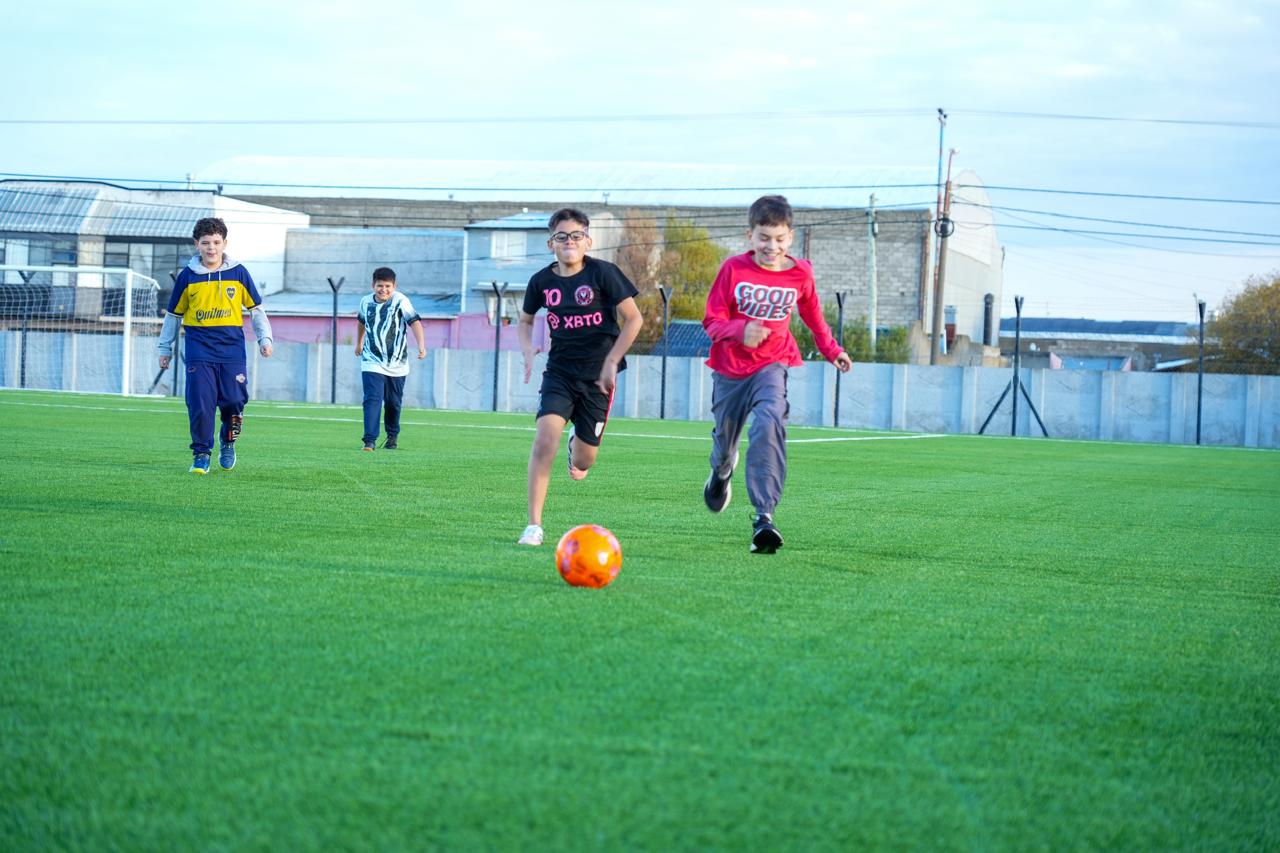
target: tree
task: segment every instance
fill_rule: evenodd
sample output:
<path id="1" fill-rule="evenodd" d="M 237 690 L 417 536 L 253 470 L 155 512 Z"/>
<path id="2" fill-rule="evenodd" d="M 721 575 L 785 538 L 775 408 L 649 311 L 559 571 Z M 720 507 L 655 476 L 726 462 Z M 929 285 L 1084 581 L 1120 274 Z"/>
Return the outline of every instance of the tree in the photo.
<path id="1" fill-rule="evenodd" d="M 909 359 L 909 349 L 907 331 L 901 327 L 884 330 L 878 333 L 873 353 L 866 318 L 861 316 L 850 322 L 846 322 L 843 331 L 842 347 L 854 362 L 906 363 Z M 825 357 L 818 351 L 811 332 L 796 312 L 792 318 L 791 329 L 804 359 L 809 360 L 821 360 Z M 837 309 L 827 304 L 824 308 L 824 315 L 834 335 L 837 324 Z"/>
<path id="2" fill-rule="evenodd" d="M 1242 291 L 1223 300 L 1215 318 L 1206 325 L 1206 337 L 1214 339 L 1212 344 L 1206 341 L 1206 369 L 1217 372 L 1278 375 L 1280 371 L 1280 269 L 1267 274 L 1251 276 L 1245 280 Z"/>
<path id="3" fill-rule="evenodd" d="M 646 320 L 636 343 L 651 345 L 661 338 L 662 332 L 663 301 L 656 287 L 660 284 L 668 289 L 670 318 L 701 320 L 705 308 L 706 296 L 727 252 L 712 241 L 706 229 L 695 225 L 691 220 L 668 216 L 659 240 L 656 220 L 639 214 L 629 214 L 617 256 L 619 266 L 638 287 L 637 304 Z"/>

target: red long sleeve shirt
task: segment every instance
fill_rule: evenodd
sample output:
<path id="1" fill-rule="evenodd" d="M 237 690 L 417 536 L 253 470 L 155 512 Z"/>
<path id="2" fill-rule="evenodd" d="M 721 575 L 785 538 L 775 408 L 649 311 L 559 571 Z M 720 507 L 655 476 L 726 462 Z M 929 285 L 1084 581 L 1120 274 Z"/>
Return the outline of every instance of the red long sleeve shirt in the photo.
<path id="1" fill-rule="evenodd" d="M 833 337 L 825 320 L 815 288 L 812 267 L 807 260 L 788 257 L 794 264 L 789 270 L 776 271 L 763 268 L 754 262 L 752 252 L 727 258 L 720 269 L 708 295 L 703 325 L 713 343 L 706 364 L 717 372 L 735 379 L 749 376 L 771 362 L 797 367 L 803 363 L 799 348 L 790 331 L 791 310 L 798 309 L 803 322 L 812 331 L 816 345 L 825 358 L 833 362 L 844 349 Z M 771 332 L 759 347 L 749 348 L 743 344 L 743 330 L 750 320 L 760 320 Z"/>

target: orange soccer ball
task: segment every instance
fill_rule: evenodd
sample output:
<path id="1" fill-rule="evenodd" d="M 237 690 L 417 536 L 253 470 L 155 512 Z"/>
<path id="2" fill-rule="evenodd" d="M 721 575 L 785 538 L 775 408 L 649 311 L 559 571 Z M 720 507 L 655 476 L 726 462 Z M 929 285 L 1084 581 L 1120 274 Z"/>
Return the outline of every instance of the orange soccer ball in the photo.
<path id="1" fill-rule="evenodd" d="M 622 562 L 622 553 L 618 540 L 611 531 L 599 525 L 587 524 L 572 528 L 563 535 L 556 547 L 556 567 L 563 579 L 571 585 L 595 588 L 601 588 L 613 581 L 619 574 Z"/>

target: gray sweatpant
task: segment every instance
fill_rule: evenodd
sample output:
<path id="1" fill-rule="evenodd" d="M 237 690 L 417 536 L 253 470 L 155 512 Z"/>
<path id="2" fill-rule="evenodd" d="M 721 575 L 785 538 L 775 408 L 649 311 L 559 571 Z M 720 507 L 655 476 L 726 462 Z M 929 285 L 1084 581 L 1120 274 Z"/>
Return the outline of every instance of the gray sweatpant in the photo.
<path id="1" fill-rule="evenodd" d="M 786 388 L 787 368 L 774 362 L 746 378 L 735 379 L 713 372 L 712 412 L 715 420 L 710 464 L 717 477 L 724 478 L 730 475 L 737 460 L 741 433 L 750 416 L 745 476 L 748 498 L 758 514 L 772 514 L 781 498 L 786 476 L 786 426 L 789 410 Z"/>

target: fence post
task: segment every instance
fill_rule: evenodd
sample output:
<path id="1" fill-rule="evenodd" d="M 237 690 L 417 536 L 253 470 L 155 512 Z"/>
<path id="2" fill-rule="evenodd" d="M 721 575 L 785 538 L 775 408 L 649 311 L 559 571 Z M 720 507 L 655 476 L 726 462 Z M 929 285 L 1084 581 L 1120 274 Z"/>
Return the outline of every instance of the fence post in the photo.
<path id="1" fill-rule="evenodd" d="M 847 293 L 836 291 L 835 296 L 838 307 L 837 327 L 836 338 L 843 351 L 844 301 Z M 840 401 L 841 371 L 837 369 L 835 377 L 835 386 L 833 416 L 833 426 L 838 428 L 840 423 Z M 872 339 L 874 347 L 874 335 Z"/>
<path id="2" fill-rule="evenodd" d="M 327 280 L 332 291 L 333 295 L 331 325 L 331 404 L 336 403 L 336 378 L 337 356 L 338 293 L 346 278 L 341 276 L 336 283 L 331 276 Z"/>
<path id="3" fill-rule="evenodd" d="M 1011 435 L 1017 437 L 1017 425 L 1018 393 L 1020 389 L 1020 337 L 1021 315 L 1024 297 L 1015 295 L 1015 345 L 1013 366 L 1014 372 L 1012 387 L 1013 391 L 1011 427 Z"/>
<path id="4" fill-rule="evenodd" d="M 1196 444 L 1201 445 L 1202 400 L 1204 372 L 1204 347 L 1205 325 L 1205 313 L 1206 303 L 1202 300 L 1197 300 L 1197 305 L 1199 317 L 1199 345 L 1198 368 L 1196 423 Z"/>
<path id="5" fill-rule="evenodd" d="M 663 349 L 661 359 L 660 406 L 660 419 L 665 419 L 665 408 L 667 373 L 667 363 L 669 347 L 668 333 L 669 329 L 669 304 L 670 292 L 662 285 L 657 286 L 663 302 Z"/>
<path id="6" fill-rule="evenodd" d="M 505 282 L 500 287 L 496 281 L 491 281 L 491 285 L 495 298 L 494 320 L 495 330 L 494 360 L 493 397 L 492 408 L 494 412 L 498 411 L 500 339 L 504 309 L 505 293 L 508 286 Z"/>

